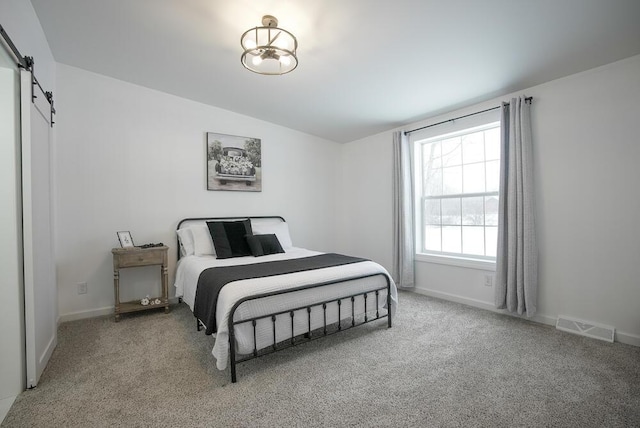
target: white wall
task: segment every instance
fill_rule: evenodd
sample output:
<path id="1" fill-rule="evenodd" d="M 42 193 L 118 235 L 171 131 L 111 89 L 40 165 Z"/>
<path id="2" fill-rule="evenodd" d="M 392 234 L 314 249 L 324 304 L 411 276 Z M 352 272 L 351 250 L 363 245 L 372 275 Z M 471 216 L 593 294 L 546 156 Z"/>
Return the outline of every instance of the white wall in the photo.
<path id="1" fill-rule="evenodd" d="M 640 146 L 638 138 L 640 134 L 640 55 L 518 92 L 534 98 L 532 112 L 537 204 L 537 227 L 540 253 L 538 321 L 553 322 L 559 314 L 616 326 L 619 340 L 640 345 L 640 288 L 638 280 L 640 276 L 640 202 L 637 187 L 640 182 Z M 342 150 L 342 186 L 338 204 L 345 213 L 359 213 L 359 216 L 343 216 L 339 233 L 350 238 L 340 242 L 342 250 L 367 255 L 377 253 L 379 260 L 389 267 L 391 258 L 391 184 L 381 182 L 381 176 L 391 181 L 392 135 L 390 131 L 347 144 Z M 486 308 L 493 308 L 493 288 L 483 286 L 486 271 L 420 262 L 416 262 L 417 291 Z M 510 97 L 505 96 L 404 127 L 410 129 L 491 107 Z M 356 173 L 362 160 L 357 154 L 362 154 L 369 164 Z"/>
<path id="2" fill-rule="evenodd" d="M 392 206 L 391 202 L 392 186 L 392 154 L 391 133 L 382 133 L 341 146 L 342 156 L 339 185 L 336 191 L 339 209 L 338 221 L 339 229 L 337 245 L 341 252 L 374 260 L 390 271 L 392 267 Z"/>
<path id="3" fill-rule="evenodd" d="M 30 0 L 1 0 L 0 5 L 0 22 L 5 30 L 9 35 L 22 56 L 29 56 L 34 58 L 35 75 L 44 90 L 53 92 L 55 97 L 55 77 L 56 64 L 43 30 Z"/>
<path id="4" fill-rule="evenodd" d="M 332 220 L 335 215 L 336 166 L 339 159 L 339 144 L 251 118 L 58 63 L 58 152 L 57 156 L 58 234 L 57 260 L 59 287 L 59 311 L 62 320 L 112 312 L 114 295 L 111 248 L 119 246 L 115 231 L 130 230 L 136 244 L 160 241 L 170 246 L 170 282 L 176 257 L 175 226 L 184 217 L 250 215 L 283 215 L 289 223 L 294 245 L 325 250 L 333 250 Z M 213 132 L 262 138 L 263 182 L 262 192 L 206 191 L 205 132 Z M 122 301 L 158 294 L 160 278 L 155 267 L 121 271 Z M 88 294 L 77 295 L 78 282 L 88 282 Z"/>
<path id="5" fill-rule="evenodd" d="M 0 139 L 2 143 L 0 159 L 2 206 L 0 261 L 3 280 L 0 285 L 1 296 L 0 308 L 0 418 L 1 422 L 14 399 L 25 387 L 24 322 L 24 304 L 22 278 L 22 255 L 20 190 L 19 181 L 20 172 L 19 157 L 19 113 L 17 99 L 11 96 L 19 97 L 19 91 L 14 92 L 17 76 L 10 66 L 11 58 L 3 56 L 0 66 L 1 81 L 0 120 L 2 124 Z M 45 90 L 55 92 L 55 63 L 42 29 L 30 1 L 26 0 L 1 0 L 0 5 L 0 23 L 23 56 L 32 56 L 35 61 L 35 75 Z"/>

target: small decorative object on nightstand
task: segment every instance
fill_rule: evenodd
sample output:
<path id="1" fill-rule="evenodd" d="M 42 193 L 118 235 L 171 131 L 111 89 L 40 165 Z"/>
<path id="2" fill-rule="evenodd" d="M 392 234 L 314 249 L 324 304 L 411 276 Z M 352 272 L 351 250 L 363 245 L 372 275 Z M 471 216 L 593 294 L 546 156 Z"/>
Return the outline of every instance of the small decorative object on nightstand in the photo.
<path id="1" fill-rule="evenodd" d="M 165 313 L 169 313 L 168 288 L 168 247 L 163 245 L 159 246 L 155 243 L 154 246 L 142 248 L 141 247 L 117 248 L 112 249 L 114 270 L 115 313 L 115 322 L 119 321 L 120 314 L 164 307 Z M 161 268 L 162 296 L 158 298 L 149 298 L 147 302 L 152 301 L 156 304 L 150 305 L 151 304 L 143 305 L 141 300 L 125 302 L 120 302 L 119 290 L 120 286 L 119 275 L 119 270 L 122 268 L 145 266 L 152 266 L 158 264 Z"/>

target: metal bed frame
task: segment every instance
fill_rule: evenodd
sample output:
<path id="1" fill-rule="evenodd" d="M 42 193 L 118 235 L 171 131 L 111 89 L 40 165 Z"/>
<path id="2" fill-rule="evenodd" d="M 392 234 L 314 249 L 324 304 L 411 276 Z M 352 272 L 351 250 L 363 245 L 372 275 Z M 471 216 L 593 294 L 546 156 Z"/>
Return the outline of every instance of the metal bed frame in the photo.
<path id="1" fill-rule="evenodd" d="M 311 284 L 303 286 L 245 297 L 236 302 L 231 310 L 228 322 L 231 383 L 237 383 L 237 365 L 250 360 L 343 331 L 381 319 L 387 318 L 387 327 L 392 328 L 391 309 L 391 283 L 389 277 L 383 273 L 370 274 Z M 323 301 L 239 321 L 234 321 L 235 312 L 241 304 L 248 301 L 296 292 L 343 282 L 367 278 L 381 276 L 386 280 L 386 285 L 338 298 Z M 253 330 L 254 348 L 252 353 L 238 356 L 236 352 L 235 326 L 251 323 Z M 257 321 L 270 318 L 272 324 L 273 338 L 273 345 L 257 350 L 256 329 Z M 177 230 L 184 222 L 237 220 L 242 219 L 279 219 L 286 222 L 282 216 L 257 216 L 241 217 L 215 217 L 185 218 L 178 223 Z M 288 316 L 291 320 L 291 338 L 277 342 L 276 325 L 277 316 Z M 307 331 L 303 334 L 295 335 L 294 328 L 294 321 L 295 313 L 301 311 L 306 312 L 308 323 Z M 311 314 L 314 308 L 322 308 L 323 314 L 323 326 L 315 330 L 311 330 Z M 328 323 L 326 311 L 328 305 L 336 302 L 338 309 L 337 321 Z M 343 326 L 341 309 L 343 301 L 351 302 L 351 316 L 347 318 L 347 325 Z M 379 307 L 380 291 L 386 290 L 386 314 L 380 314 Z M 375 297 L 375 317 L 368 317 L 367 299 Z M 357 297 L 364 300 L 364 310 L 362 314 L 355 314 L 355 303 Z M 196 318 L 197 330 L 202 330 L 202 322 Z M 180 258 L 180 244 L 178 238 L 178 258 Z M 357 315 L 363 316 L 361 320 L 357 320 Z"/>

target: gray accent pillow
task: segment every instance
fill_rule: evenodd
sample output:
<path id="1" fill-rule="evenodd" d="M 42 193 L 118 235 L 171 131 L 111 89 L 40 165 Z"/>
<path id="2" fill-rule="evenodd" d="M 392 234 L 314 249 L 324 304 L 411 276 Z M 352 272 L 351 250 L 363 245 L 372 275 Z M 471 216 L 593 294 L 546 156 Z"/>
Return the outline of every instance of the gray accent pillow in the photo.
<path id="1" fill-rule="evenodd" d="M 260 235 L 246 235 L 246 240 L 253 256 L 257 257 L 271 254 L 284 253 L 284 251 L 276 235 L 274 234 L 264 234 Z"/>
<path id="2" fill-rule="evenodd" d="M 213 242 L 215 249 L 216 257 L 219 259 L 247 256 L 252 254 L 248 244 L 245 238 L 246 234 L 252 234 L 252 227 L 249 219 L 238 221 L 211 221 L 207 223 Z"/>

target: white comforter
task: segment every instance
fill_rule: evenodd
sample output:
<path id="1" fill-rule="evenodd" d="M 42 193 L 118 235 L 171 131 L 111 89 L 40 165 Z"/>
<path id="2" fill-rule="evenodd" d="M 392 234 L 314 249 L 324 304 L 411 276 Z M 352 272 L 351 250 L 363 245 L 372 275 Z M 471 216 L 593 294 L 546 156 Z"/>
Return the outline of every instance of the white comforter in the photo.
<path id="1" fill-rule="evenodd" d="M 389 276 L 387 271 L 377 263 L 369 261 L 270 277 L 235 281 L 233 287 L 223 287 L 218 297 L 216 313 L 217 330 L 215 343 L 212 352 L 217 361 L 218 369 L 223 370 L 227 367 L 229 353 L 228 320 L 232 306 L 243 297 L 317 283 L 376 273 L 382 273 Z M 370 290 L 387 284 L 381 275 L 369 277 L 277 296 L 246 302 L 239 306 L 235 313 L 234 321 L 237 321 L 330 299 Z M 176 276 L 176 296 L 181 296 L 193 311 L 197 284 L 200 273 L 210 267 L 239 265 L 312 256 L 323 253 L 299 248 L 289 248 L 286 253 L 270 255 L 257 258 L 251 256 L 227 259 L 217 259 L 212 256 L 188 256 L 179 261 Z M 236 327 L 237 351 L 242 354 L 250 353 L 254 346 L 253 331 L 249 323 Z M 273 344 L 271 320 L 259 320 L 257 327 L 256 334 L 257 350 Z M 290 317 L 281 316 L 276 323 L 278 330 L 278 342 L 291 337 Z M 306 312 L 295 315 L 294 334 L 301 334 L 308 330 L 308 320 Z M 312 329 L 320 327 L 323 322 L 321 310 L 312 314 Z M 386 312 L 386 292 L 381 292 L 377 308 L 382 316 Z M 327 306 L 327 320 L 337 320 L 337 305 Z M 392 316 L 397 302 L 397 293 L 395 285 L 391 279 Z M 341 309 L 342 319 L 347 318 L 351 312 L 350 302 Z M 356 314 L 364 312 L 363 304 L 356 301 L 355 308 Z M 366 312 L 376 311 L 370 299 Z"/>

